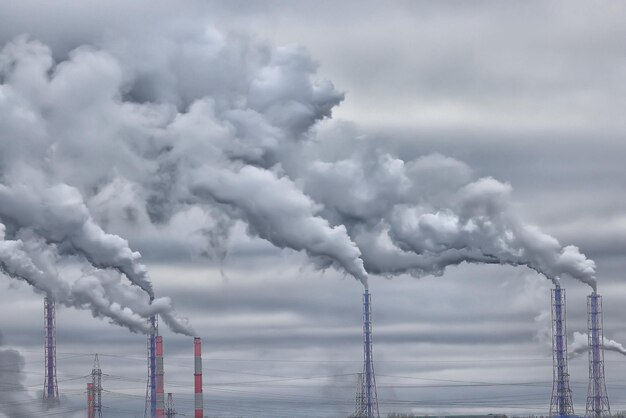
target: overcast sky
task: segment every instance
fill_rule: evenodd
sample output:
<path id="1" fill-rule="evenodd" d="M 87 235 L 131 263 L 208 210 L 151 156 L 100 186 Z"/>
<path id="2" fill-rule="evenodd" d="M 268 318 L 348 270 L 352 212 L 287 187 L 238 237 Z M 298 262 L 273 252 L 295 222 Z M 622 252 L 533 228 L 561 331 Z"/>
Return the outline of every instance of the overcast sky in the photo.
<path id="1" fill-rule="evenodd" d="M 342 218 L 328 208 L 324 187 L 317 188 L 299 164 L 303 161 L 335 162 L 358 155 L 388 155 L 405 162 L 440 154 L 473 179 L 491 177 L 511 186 L 510 209 L 564 245 L 575 245 L 597 265 L 598 292 L 604 296 L 604 336 L 626 343 L 624 263 L 626 244 L 626 121 L 622 114 L 626 104 L 626 5 L 620 2 L 305 1 L 301 2 L 256 1 L 190 2 L 54 2 L 21 1 L 0 3 L 0 111 L 24 118 L 0 117 L 2 135 L 1 182 L 13 188 L 36 177 L 39 162 L 51 165 L 40 171 L 78 190 L 93 219 L 104 231 L 128 239 L 130 248 L 141 252 L 157 295 L 170 297 L 178 315 L 187 318 L 204 343 L 204 404 L 207 417 L 345 417 L 353 411 L 357 374 L 362 368 L 361 284 L 357 281 L 358 257 L 336 242 L 358 240 L 351 225 L 310 245 L 308 229 L 282 232 L 278 223 L 265 228 L 259 219 L 290 218 L 291 210 L 255 215 L 272 206 L 241 204 L 256 186 L 229 194 L 239 183 L 224 173 L 246 166 L 293 178 L 293 183 L 328 209 L 318 213 L 335 227 Z M 381 413 L 412 412 L 419 414 L 547 414 L 552 387 L 552 361 L 550 335 L 550 281 L 527 267 L 465 264 L 449 267 L 442 276 L 368 275 L 372 295 L 375 369 Z M 84 417 L 85 387 L 95 352 L 99 354 L 103 373 L 105 417 L 143 417 L 146 372 L 145 336 L 92 316 L 89 310 L 60 306 L 57 313 L 59 390 L 67 408 Z M 43 298 L 23 282 L 3 275 L 0 279 L 0 349 L 18 349 L 24 358 L 24 386 L 35 399 L 41 396 L 43 377 Z M 195 101 L 212 104 L 217 122 L 227 118 L 234 126 L 251 112 L 235 116 L 224 109 L 239 108 L 243 96 L 271 127 L 251 118 L 251 141 L 277 138 L 258 161 L 246 134 L 236 148 L 220 154 L 189 143 L 177 175 L 188 180 L 191 193 L 162 179 L 172 172 L 151 166 L 151 141 L 203 132 L 229 141 L 225 125 L 185 119 Z M 165 348 L 165 391 L 173 393 L 178 412 L 190 416 L 193 408 L 193 340 L 161 325 Z M 14 57 L 31 50 L 19 43 L 34 41 L 49 48 L 50 65 L 42 72 L 53 78 L 80 62 L 94 64 L 44 88 L 30 79 L 36 71 L 19 70 Z M 610 351 L 605 355 L 607 387 L 612 411 L 626 410 L 626 357 Z M 292 109 L 263 107 L 266 97 L 303 86 L 300 71 L 312 78 L 311 115 Z M 568 334 L 586 331 L 586 285 L 565 275 L 561 281 L 568 294 Z M 588 379 L 586 354 L 569 361 L 575 411 L 584 414 Z M 286 86 L 277 86 L 257 83 L 259 75 L 286 78 Z M 163 191 L 165 198 L 141 200 L 135 189 Z M 196 202 L 231 205 L 237 208 L 216 214 Z M 282 66 L 286 59 L 295 74 L 265 73 L 265 68 Z M 280 181 L 276 190 L 275 202 L 294 189 Z M 120 123 L 118 130 L 94 117 L 104 113 Z M 113 144 L 121 137 L 132 146 L 117 155 Z M 167 200 L 173 195 L 186 205 L 184 211 Z M 178 118 L 165 135 L 156 129 Z M 324 243 L 340 254 L 328 258 Z M 307 137 L 292 144 L 289 135 Z M 236 163 L 223 160 L 239 152 Z M 36 117 L 27 112 L 41 103 Z M 210 232 L 225 225 L 227 233 Z M 209 171 L 213 163 L 225 171 Z M 76 267 L 58 266 L 62 273 Z"/>

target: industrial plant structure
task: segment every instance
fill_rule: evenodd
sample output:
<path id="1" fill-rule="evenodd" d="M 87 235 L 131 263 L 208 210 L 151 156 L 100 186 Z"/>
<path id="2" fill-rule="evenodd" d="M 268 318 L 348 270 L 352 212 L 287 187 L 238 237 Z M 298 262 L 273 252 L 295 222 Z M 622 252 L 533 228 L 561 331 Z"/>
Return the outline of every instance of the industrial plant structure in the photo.
<path id="1" fill-rule="evenodd" d="M 203 387 L 202 368 L 202 343 L 200 337 L 195 337 L 194 340 L 194 418 L 204 418 L 203 399 L 203 392 L 202 385 Z"/>
<path id="2" fill-rule="evenodd" d="M 156 338 L 158 334 L 158 321 L 156 315 L 154 315 L 149 318 L 150 331 L 147 337 L 147 358 L 148 372 L 146 392 L 144 414 L 144 418 L 156 418 L 156 368 Z"/>
<path id="3" fill-rule="evenodd" d="M 553 365 L 553 385 L 549 415 L 553 417 L 575 416 L 568 367 L 566 312 L 566 291 L 558 283 L 551 293 Z M 605 380 L 602 297 L 594 290 L 587 298 L 589 381 L 585 416 L 591 418 L 603 418 L 611 416 Z M 157 317 L 152 315 L 149 319 L 150 331 L 147 338 L 148 381 L 147 379 L 144 418 L 158 418 L 173 417 L 177 415 L 171 392 L 165 400 L 163 337 L 159 335 Z M 355 410 L 351 418 L 380 418 L 373 358 L 371 296 L 366 287 L 363 297 L 363 371 L 359 373 L 355 401 Z M 56 371 L 56 330 L 55 303 L 53 297 L 45 296 L 44 301 L 45 358 L 43 399 L 46 408 L 51 408 L 59 404 L 59 396 Z M 87 387 L 87 418 L 103 418 L 102 396 L 102 374 L 97 353 Z M 194 418 L 204 418 L 202 359 L 202 345 L 201 338 L 195 336 L 193 349 L 194 363 Z"/>
<path id="4" fill-rule="evenodd" d="M 605 383 L 604 362 L 603 331 L 602 297 L 594 291 L 587 298 L 588 338 L 589 378 L 588 394 L 586 404 L 586 416 L 597 418 L 610 416 L 610 407 Z"/>
<path id="5" fill-rule="evenodd" d="M 158 335 L 156 337 L 156 370 L 156 418 L 164 418 L 165 414 L 164 382 L 164 372 L 163 349 L 163 343 L 162 336 Z"/>
<path id="6" fill-rule="evenodd" d="M 102 418 L 102 373 L 98 357 L 98 354 L 95 354 L 94 362 L 91 374 L 91 381 L 88 385 L 87 390 L 88 418 Z"/>
<path id="7" fill-rule="evenodd" d="M 56 323 L 55 300 L 48 294 L 44 299 L 44 379 L 43 400 L 45 409 L 58 405 L 60 401 L 58 389 L 56 367 Z"/>
<path id="8" fill-rule="evenodd" d="M 94 413 L 94 400 L 93 383 L 89 382 L 87 384 L 87 418 L 95 418 Z"/>
<path id="9" fill-rule="evenodd" d="M 165 407 L 165 418 L 174 418 L 177 414 L 174 405 L 173 397 L 172 393 L 168 393 L 166 402 Z"/>
<path id="10" fill-rule="evenodd" d="M 165 397 L 164 370 L 164 360 L 163 337 L 158 334 L 158 324 L 157 319 L 154 315 L 149 321 L 151 325 L 151 331 L 148 336 L 147 343 L 148 374 L 144 414 L 144 418 L 163 418 L 177 415 L 174 408 L 172 394 L 168 393 L 167 401 Z M 200 337 L 194 337 L 194 417 L 199 418 L 204 418 L 202 382 L 202 345 Z"/>
<path id="11" fill-rule="evenodd" d="M 565 289 L 562 289 L 558 283 L 552 291 L 552 335 L 553 357 L 553 388 L 550 407 L 550 416 L 567 416 L 574 415 L 572 396 L 569 381 L 567 346 L 566 317 L 566 304 Z"/>
<path id="12" fill-rule="evenodd" d="M 363 373 L 359 375 L 359 386 L 357 390 L 355 411 L 353 415 L 354 418 L 380 418 L 373 361 L 372 342 L 371 302 L 371 295 L 366 287 L 363 297 L 363 327 L 364 349 L 364 360 Z"/>

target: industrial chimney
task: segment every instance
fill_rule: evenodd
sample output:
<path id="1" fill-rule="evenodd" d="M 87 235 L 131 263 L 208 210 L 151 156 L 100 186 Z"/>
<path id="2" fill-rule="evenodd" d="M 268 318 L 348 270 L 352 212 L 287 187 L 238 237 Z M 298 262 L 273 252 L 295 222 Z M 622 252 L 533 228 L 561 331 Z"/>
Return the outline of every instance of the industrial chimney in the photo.
<path id="1" fill-rule="evenodd" d="M 156 315 L 152 315 L 148 321 L 150 328 L 150 332 L 147 337 L 147 354 L 148 374 L 146 392 L 145 401 L 144 418 L 156 418 L 156 358 L 155 354 L 156 350 L 156 337 L 158 334 L 158 320 Z"/>
<path id="2" fill-rule="evenodd" d="M 194 418 L 203 418 L 203 402 L 202 379 L 202 356 L 201 337 L 195 337 L 194 340 L 194 401 L 195 409 Z"/>
<path id="3" fill-rule="evenodd" d="M 44 356 L 44 382 L 43 399 L 45 408 L 54 407 L 60 403 L 57 380 L 56 365 L 56 325 L 55 302 L 51 296 L 47 295 L 44 299 L 44 331 L 45 335 Z"/>
<path id="4" fill-rule="evenodd" d="M 380 418 L 379 411 L 373 362 L 372 343 L 371 303 L 371 298 L 367 288 L 366 289 L 363 295 L 363 325 L 364 347 L 364 364 L 361 382 L 361 386 L 357 391 L 355 412 L 352 417 L 359 418 Z"/>
<path id="5" fill-rule="evenodd" d="M 94 411 L 93 387 L 93 383 L 87 383 L 87 418 L 95 418 Z"/>
<path id="6" fill-rule="evenodd" d="M 164 386 L 164 373 L 163 350 L 163 345 L 162 336 L 156 336 L 156 353 L 155 357 L 156 363 L 156 418 L 165 418 L 165 409 Z"/>
<path id="7" fill-rule="evenodd" d="M 604 363 L 603 330 L 602 297 L 594 291 L 587 299 L 588 329 L 588 340 L 589 348 L 588 352 L 589 364 L 589 380 L 588 393 L 586 405 L 586 416 L 594 418 L 606 417 L 610 417 L 610 407 L 605 382 Z"/>
<path id="8" fill-rule="evenodd" d="M 574 414 L 572 399 L 572 394 L 569 383 L 569 376 L 567 358 L 567 343 L 566 324 L 565 320 L 566 316 L 566 307 L 565 290 L 557 284 L 552 291 L 552 313 L 553 355 L 553 389 L 550 407 L 550 416 L 569 416 Z"/>

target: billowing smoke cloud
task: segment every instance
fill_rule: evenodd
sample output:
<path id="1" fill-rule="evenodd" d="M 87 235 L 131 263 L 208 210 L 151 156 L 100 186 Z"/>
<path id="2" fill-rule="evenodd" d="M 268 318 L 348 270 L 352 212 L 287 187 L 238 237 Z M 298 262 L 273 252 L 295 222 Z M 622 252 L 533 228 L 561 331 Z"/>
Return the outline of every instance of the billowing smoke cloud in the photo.
<path id="1" fill-rule="evenodd" d="M 195 227 L 198 232 L 213 227 L 227 235 L 235 219 L 246 222 L 250 235 L 267 240 L 278 247 L 305 252 L 318 268 L 336 267 L 366 283 L 367 272 L 383 275 L 441 275 L 447 267 L 465 262 L 524 265 L 554 280 L 567 275 L 595 287 L 595 264 L 573 246 L 563 246 L 556 239 L 519 219 L 511 202 L 511 186 L 490 178 L 477 178 L 466 164 L 437 154 L 406 161 L 350 138 L 352 150 L 346 158 L 325 150 L 333 139 L 317 137 L 317 127 L 344 98 L 330 82 L 315 79 L 316 65 L 303 48 L 294 45 L 276 48 L 220 33 L 212 28 L 176 24 L 143 34 L 121 27 L 118 37 L 94 32 L 77 44 L 68 43 L 53 50 L 45 43 L 23 37 L 9 41 L 0 55 L 0 176 L 5 204 L 0 205 L 0 217 L 6 224 L 32 228 L 50 243 L 57 243 L 60 251 L 83 256 L 95 266 L 115 268 L 144 290 L 150 291 L 145 269 L 126 241 L 105 231 L 107 224 L 119 233 L 131 230 L 165 239 L 177 229 L 172 227 L 177 216 L 197 206 L 206 212 Z M 130 197 L 122 208 L 112 191 L 120 184 Z M 212 236 L 211 243 L 221 245 L 227 240 Z"/>
<path id="2" fill-rule="evenodd" d="M 368 271 L 381 274 L 409 273 L 419 277 L 428 274 L 441 275 L 447 266 L 467 262 L 524 265 L 543 274 L 554 282 L 559 276 L 567 275 L 595 287 L 595 263 L 587 258 L 574 246 L 563 246 L 554 238 L 523 222 L 516 213 L 511 202 L 511 186 L 491 178 L 474 179 L 469 168 L 460 162 L 440 155 L 430 155 L 406 162 L 386 154 L 376 155 L 366 153 L 349 159 L 332 162 L 316 162 L 310 167 L 305 180 L 305 191 L 324 203 L 329 218 L 348 227 L 351 234 L 363 252 L 363 257 Z"/>
<path id="3" fill-rule="evenodd" d="M 242 161 L 261 166 L 273 165 L 277 159 L 276 153 L 286 141 L 297 141 L 315 121 L 329 115 L 331 108 L 343 98 L 328 82 L 313 82 L 309 74 L 316 68 L 306 53 L 299 47 L 288 47 L 276 50 L 264 65 L 256 69 L 246 90 L 247 108 L 224 107 L 219 97 L 201 97 L 194 101 L 186 112 L 178 113 L 175 108 L 118 101 L 124 87 L 121 64 L 106 52 L 80 49 L 71 54 L 71 60 L 53 67 L 50 51 L 40 43 L 19 39 L 4 48 L 4 62 L 10 62 L 7 80 L 21 80 L 21 71 L 32 73 L 40 92 L 29 105 L 34 105 L 33 112 L 40 113 L 47 104 L 40 97 L 61 95 L 52 101 L 67 103 L 78 116 L 56 115 L 67 111 L 66 106 L 55 106 L 46 122 L 53 126 L 59 118 L 61 133 L 48 143 L 47 161 L 65 183 L 71 180 L 64 174 L 66 152 L 89 154 L 82 143 L 74 143 L 77 126 L 67 126 L 76 118 L 76 124 L 110 125 L 91 139 L 100 151 L 110 142 L 115 143 L 113 128 L 122 131 L 119 137 L 134 136 L 132 141 L 119 144 L 119 155 L 111 150 L 85 156 L 86 161 L 104 158 L 109 153 L 120 173 L 141 184 L 147 211 L 153 223 L 167 221 L 181 202 L 194 200 L 196 204 L 207 205 L 221 200 L 235 207 L 236 215 L 248 222 L 251 231 L 278 246 L 301 250 L 340 266 L 364 282 L 366 276 L 359 251 L 341 226 L 333 227 L 315 213 L 320 209 L 287 176 L 279 177 L 262 168 L 245 167 L 239 170 Z M 134 283 L 149 291 L 142 266 L 136 262 L 137 254 L 129 250 L 125 242 L 110 235 L 97 241 L 99 232 L 82 205 L 74 208 L 76 213 L 69 213 L 66 220 L 54 211 L 49 222 L 28 211 L 20 212 L 20 206 L 45 207 L 47 203 L 25 198 L 26 202 L 1 209 L 9 219 L 19 219 L 24 226 L 40 221 L 42 233 L 54 240 L 66 238 L 72 249 L 85 254 L 95 265 L 118 268 Z M 101 92 L 94 96 L 88 110 L 80 112 L 66 95 L 73 95 L 77 83 L 97 83 L 98 87 L 83 85 L 88 89 L 96 88 Z M 98 162 L 90 174 L 92 182 L 80 185 L 85 194 L 110 181 L 109 164 L 96 177 Z M 225 196 L 219 182 L 200 176 L 212 171 L 220 173 L 222 182 L 238 183 L 241 187 Z M 273 199 L 263 193 L 236 196 L 254 183 L 274 192 Z M 17 191 L 5 185 L 4 193 L 15 202 L 27 192 L 22 186 Z M 158 98 L 164 93 L 160 89 L 140 92 Z M 64 185 L 56 187 L 69 194 L 75 189 Z M 13 91 L 31 90 L 15 82 Z M 124 161 L 124 149 L 137 152 Z M 15 170 L 10 177 L 24 174 L 23 170 Z M 139 95 L 134 85 L 129 97 Z M 110 245 L 104 248 L 94 246 L 103 242 Z M 103 114 L 115 120 L 101 121 Z M 262 214 L 251 208 L 266 208 Z M 46 74 L 51 71 L 54 75 L 48 79 Z M 71 234 L 66 232 L 67 228 L 74 228 Z M 77 73 L 84 77 L 78 82 Z"/>
<path id="4" fill-rule="evenodd" d="M 194 187 L 195 195 L 209 194 L 216 202 L 232 205 L 236 214 L 246 219 L 255 234 L 279 246 L 305 251 L 314 257 L 323 256 L 330 260 L 334 260 L 349 273 L 366 284 L 367 276 L 359 250 L 349 237 L 343 225 L 330 227 L 328 221 L 315 215 L 321 208 L 285 177 L 278 178 L 272 172 L 251 166 L 244 166 L 237 172 L 221 172 L 217 170 L 207 170 L 201 173 Z"/>
<path id="5" fill-rule="evenodd" d="M 137 285 L 151 296 L 155 296 L 147 274 L 147 268 L 139 262 L 140 254 L 131 250 L 127 241 L 118 236 L 105 233 L 91 218 L 79 192 L 70 186 L 62 184 L 47 188 L 36 189 L 20 184 L 11 188 L 0 184 L 0 217 L 7 222 L 12 222 L 21 227 L 31 228 L 49 242 L 59 243 L 64 251 L 82 255 L 95 266 L 106 268 L 114 268 L 125 274 L 133 284 Z"/>
<path id="6" fill-rule="evenodd" d="M 176 332 L 192 335 L 192 330 L 186 319 L 180 318 L 176 315 L 168 298 L 157 298 L 151 304 L 149 297 L 141 289 L 123 284 L 119 272 L 88 268 L 84 268 L 76 274 L 65 274 L 62 280 L 57 269 L 60 257 L 56 245 L 46 243 L 44 239 L 36 235 L 32 230 L 22 229 L 14 239 L 8 239 L 5 232 L 6 227 L 0 223 L 0 270 L 9 276 L 25 281 L 42 293 L 51 296 L 58 303 L 71 307 L 90 310 L 95 317 L 106 317 L 114 323 L 125 327 L 134 332 L 150 332 L 146 319 L 153 315 L 160 315 L 168 326 Z"/>
<path id="7" fill-rule="evenodd" d="M 573 340 L 569 348 L 569 352 L 570 356 L 575 357 L 584 353 L 588 351 L 588 334 L 577 332 L 573 332 Z M 612 351 L 619 353 L 626 356 L 626 348 L 621 344 L 613 340 L 603 337 L 603 347 L 605 350 Z"/>

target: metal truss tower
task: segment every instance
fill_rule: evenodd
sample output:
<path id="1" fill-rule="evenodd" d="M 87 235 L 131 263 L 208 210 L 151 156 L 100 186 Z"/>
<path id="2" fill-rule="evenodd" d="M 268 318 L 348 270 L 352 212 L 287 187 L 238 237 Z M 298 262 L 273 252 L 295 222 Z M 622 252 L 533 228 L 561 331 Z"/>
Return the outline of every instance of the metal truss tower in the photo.
<path id="1" fill-rule="evenodd" d="M 56 332 L 55 301 L 51 296 L 44 297 L 44 323 L 45 333 L 44 354 L 45 358 L 44 371 L 44 380 L 43 401 L 46 408 L 57 406 L 60 402 L 58 390 L 56 368 Z"/>
<path id="2" fill-rule="evenodd" d="M 606 417 L 610 417 L 610 407 L 605 383 L 604 360 L 603 335 L 602 297 L 594 291 L 587 298 L 588 328 L 589 362 L 589 379 L 588 394 L 586 404 L 586 416 L 594 418 Z"/>
<path id="3" fill-rule="evenodd" d="M 550 416 L 569 416 L 574 414 L 572 399 L 572 394 L 569 383 L 569 377 L 567 357 L 566 310 L 566 305 L 565 290 L 558 285 L 552 290 L 552 330 L 553 338 L 552 342 L 553 348 L 553 388 L 550 407 Z"/>
<path id="4" fill-rule="evenodd" d="M 168 418 L 174 418 L 177 414 L 175 409 L 173 400 L 172 393 L 168 393 L 166 402 L 165 407 L 165 417 Z"/>
<path id="5" fill-rule="evenodd" d="M 371 304 L 371 297 L 366 287 L 363 297 L 363 310 L 364 358 L 364 367 L 363 372 L 360 378 L 362 382 L 357 391 L 357 403 L 355 412 L 353 416 L 356 418 L 380 418 L 377 396 L 374 368 L 373 364 L 372 341 Z"/>
<path id="6" fill-rule="evenodd" d="M 95 356 L 94 363 L 91 374 L 92 382 L 91 381 L 92 401 L 92 411 L 90 411 L 89 417 L 98 418 L 102 418 L 102 374 L 97 353 Z"/>
<path id="7" fill-rule="evenodd" d="M 158 321 L 156 315 L 154 315 L 149 318 L 150 332 L 147 338 L 147 355 L 148 373 L 146 393 L 145 401 L 144 418 L 156 418 L 156 403 L 157 399 L 156 392 L 156 338 L 158 334 Z"/>
<path id="8" fill-rule="evenodd" d="M 355 401 L 355 411 L 351 418 L 364 417 L 366 413 L 366 406 L 365 396 L 363 391 L 364 387 L 364 382 L 363 373 L 358 373 L 357 382 L 356 394 Z"/>

